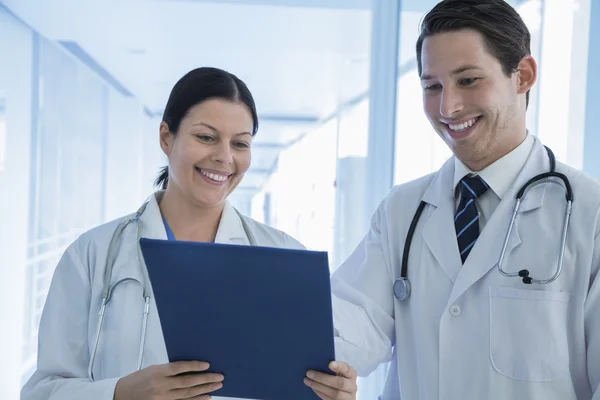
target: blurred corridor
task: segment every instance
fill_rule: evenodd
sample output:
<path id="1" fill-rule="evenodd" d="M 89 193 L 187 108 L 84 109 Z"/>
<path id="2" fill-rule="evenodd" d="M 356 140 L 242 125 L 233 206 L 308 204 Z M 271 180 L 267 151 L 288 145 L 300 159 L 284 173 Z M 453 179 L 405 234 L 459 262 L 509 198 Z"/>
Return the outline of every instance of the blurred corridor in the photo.
<path id="1" fill-rule="evenodd" d="M 0 289 L 0 399 L 15 400 L 36 362 L 38 324 L 53 270 L 65 247 L 88 228 L 131 212 L 153 191 L 153 179 L 166 161 L 158 145 L 158 128 L 170 89 L 184 73 L 199 66 L 218 66 L 242 78 L 253 92 L 259 112 L 260 129 L 253 144 L 253 165 L 231 199 L 240 211 L 290 234 L 310 248 L 328 251 L 332 271 L 346 258 L 364 234 L 372 211 L 391 186 L 436 170 L 451 154 L 422 113 L 420 81 L 416 71 L 415 46 L 420 18 L 437 2 L 430 0 L 163 0 L 0 0 Z M 560 160 L 600 178 L 600 77 L 593 72 L 600 70 L 600 0 L 512 0 L 532 32 L 532 52 L 539 64 L 540 77 L 528 109 L 528 128 L 553 149 Z M 385 366 L 360 382 L 360 400 L 375 399 L 382 389 Z"/>

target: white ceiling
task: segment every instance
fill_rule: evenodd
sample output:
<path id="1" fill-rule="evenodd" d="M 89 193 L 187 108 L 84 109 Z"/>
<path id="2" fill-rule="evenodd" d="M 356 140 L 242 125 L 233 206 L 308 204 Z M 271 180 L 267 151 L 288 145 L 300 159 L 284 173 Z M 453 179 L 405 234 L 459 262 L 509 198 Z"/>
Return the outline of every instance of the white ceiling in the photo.
<path id="1" fill-rule="evenodd" d="M 75 42 L 148 108 L 153 111 L 161 111 L 173 85 L 184 73 L 198 66 L 209 65 L 227 69 L 246 82 L 254 94 L 261 115 L 301 115 L 318 116 L 332 112 L 340 94 L 349 97 L 366 89 L 368 82 L 368 64 L 370 44 L 370 16 L 369 1 L 347 1 L 356 6 L 363 4 L 364 8 L 314 8 L 272 4 L 285 3 L 281 1 L 252 0 L 254 6 L 248 1 L 138 0 L 104 1 L 82 0 L 3 0 L 10 9 L 32 27 L 51 40 Z M 340 81 L 348 74 L 354 77 L 352 84 Z"/>
<path id="2" fill-rule="evenodd" d="M 235 74 L 247 83 L 256 100 L 261 126 L 253 155 L 253 169 L 257 177 L 247 177 L 252 186 L 260 186 L 282 147 L 302 135 L 320 119 L 335 112 L 337 106 L 368 91 L 371 26 L 371 0 L 53 0 L 0 0 L 16 15 L 46 38 L 59 42 L 71 42 L 92 58 L 94 62 L 124 88 L 138 98 L 151 113 L 160 114 L 175 82 L 188 71 L 199 66 L 213 66 L 225 69 Z M 403 11 L 429 7 L 435 1 L 404 0 Z"/>

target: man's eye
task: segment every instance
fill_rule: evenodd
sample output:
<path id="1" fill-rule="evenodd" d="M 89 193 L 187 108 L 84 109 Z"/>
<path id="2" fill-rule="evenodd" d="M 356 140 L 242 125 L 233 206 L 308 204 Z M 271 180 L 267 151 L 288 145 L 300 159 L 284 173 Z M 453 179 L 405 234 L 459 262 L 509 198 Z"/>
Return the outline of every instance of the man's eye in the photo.
<path id="1" fill-rule="evenodd" d="M 460 83 L 464 86 L 470 86 L 474 84 L 479 78 L 463 78 L 465 79 L 461 79 Z"/>

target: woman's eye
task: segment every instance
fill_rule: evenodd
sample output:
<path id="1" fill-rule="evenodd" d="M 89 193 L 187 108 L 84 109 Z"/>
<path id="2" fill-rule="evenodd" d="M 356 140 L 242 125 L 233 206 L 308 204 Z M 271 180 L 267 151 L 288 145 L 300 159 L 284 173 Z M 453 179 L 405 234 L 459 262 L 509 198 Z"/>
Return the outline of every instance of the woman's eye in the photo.
<path id="1" fill-rule="evenodd" d="M 202 141 L 207 142 L 213 141 L 215 139 L 211 136 L 207 135 L 196 135 L 197 138 Z"/>
<path id="2" fill-rule="evenodd" d="M 235 146 L 239 148 L 246 149 L 250 147 L 250 144 L 246 142 L 239 142 L 235 143 Z"/>

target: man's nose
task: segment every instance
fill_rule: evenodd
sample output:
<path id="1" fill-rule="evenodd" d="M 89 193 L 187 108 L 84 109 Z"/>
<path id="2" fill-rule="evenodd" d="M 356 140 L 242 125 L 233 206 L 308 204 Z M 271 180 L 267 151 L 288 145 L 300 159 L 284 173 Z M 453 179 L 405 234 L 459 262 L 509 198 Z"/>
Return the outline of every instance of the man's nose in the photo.
<path id="1" fill-rule="evenodd" d="M 463 101 L 462 97 L 458 91 L 452 88 L 443 88 L 440 99 L 440 115 L 446 118 L 450 118 L 464 109 Z"/>

